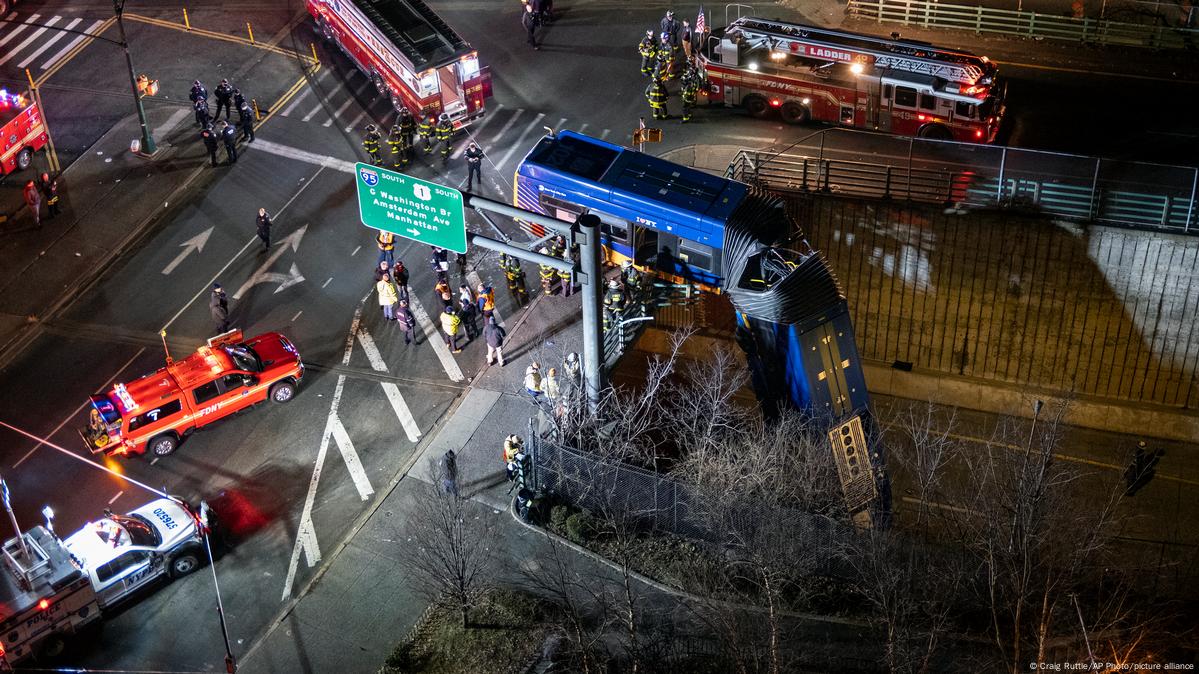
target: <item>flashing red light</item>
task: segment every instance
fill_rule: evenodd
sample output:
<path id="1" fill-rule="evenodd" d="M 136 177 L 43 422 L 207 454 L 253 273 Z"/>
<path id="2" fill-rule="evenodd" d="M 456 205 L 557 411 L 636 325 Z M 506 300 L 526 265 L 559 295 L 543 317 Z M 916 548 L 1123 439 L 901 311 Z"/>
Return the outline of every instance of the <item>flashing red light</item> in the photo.
<path id="1" fill-rule="evenodd" d="M 781 106 L 781 100 L 776 99 L 772 99 L 769 104 L 773 107 L 777 107 Z"/>
<path id="2" fill-rule="evenodd" d="M 41 599 L 38 603 L 38 608 L 41 610 L 45 610 L 49 608 L 50 602 L 46 599 Z"/>
<path id="3" fill-rule="evenodd" d="M 918 114 L 918 120 L 922 121 L 926 120 L 926 116 L 922 114 Z"/>
<path id="4" fill-rule="evenodd" d="M 978 138 L 982 138 L 983 136 L 983 131 L 980 129 L 976 130 L 975 131 L 975 137 Z"/>

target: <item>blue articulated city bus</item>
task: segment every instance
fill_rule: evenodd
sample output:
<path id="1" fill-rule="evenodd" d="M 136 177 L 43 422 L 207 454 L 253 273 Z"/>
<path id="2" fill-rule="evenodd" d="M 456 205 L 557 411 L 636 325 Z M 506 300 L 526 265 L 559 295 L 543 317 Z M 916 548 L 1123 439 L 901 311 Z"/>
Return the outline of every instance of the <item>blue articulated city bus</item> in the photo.
<path id="1" fill-rule="evenodd" d="M 561 131 L 544 136 L 520 163 L 514 177 L 514 203 L 519 207 L 573 222 L 583 212 L 598 216 L 602 224 L 602 241 L 609 264 L 631 260 L 638 269 L 678 282 L 690 282 L 710 291 L 727 293 L 737 312 L 737 338 L 751 368 L 753 387 L 766 415 L 788 404 L 838 429 L 856 417 L 866 429 L 857 444 L 870 458 L 843 451 L 838 467 L 847 492 L 863 493 L 861 486 L 876 476 L 878 501 L 890 505 L 880 450 L 863 440 L 869 429 L 869 398 L 845 298 L 826 260 L 816 251 L 797 252 L 783 247 L 786 241 L 801 239 L 780 198 L 760 189 L 570 131 Z M 535 236 L 545 236 L 538 226 L 527 225 Z"/>

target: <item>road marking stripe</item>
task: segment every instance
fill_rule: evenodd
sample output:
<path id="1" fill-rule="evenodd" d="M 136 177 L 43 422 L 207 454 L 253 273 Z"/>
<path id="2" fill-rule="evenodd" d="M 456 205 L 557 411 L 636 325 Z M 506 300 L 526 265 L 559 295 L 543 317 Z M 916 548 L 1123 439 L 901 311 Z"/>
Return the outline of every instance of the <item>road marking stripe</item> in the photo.
<path id="1" fill-rule="evenodd" d="M 78 35 L 39 67 L 40 70 L 47 70 L 57 63 L 81 42 L 86 39 L 90 41 L 90 36 L 98 35 L 104 30 L 96 31 L 97 28 L 106 23 L 104 20 L 97 20 L 84 31 L 88 35 Z M 39 86 L 43 80 L 39 80 Z"/>
<path id="2" fill-rule="evenodd" d="M 352 257 L 356 255 L 360 250 L 363 247 L 360 245 L 358 245 L 351 254 Z"/>
<path id="3" fill-rule="evenodd" d="M 516 121 L 525 111 L 523 108 L 518 108 L 495 136 L 490 139 L 490 143 L 498 142 L 501 137 L 513 126 Z"/>
<path id="4" fill-rule="evenodd" d="M 312 87 L 306 87 L 304 91 L 297 96 L 280 112 L 281 116 L 289 116 L 292 111 L 297 107 L 299 103 L 307 97 L 312 91 Z"/>
<path id="5" fill-rule="evenodd" d="M 264 140 L 257 140 L 254 145 L 254 149 L 312 164 L 350 174 L 354 174 L 354 163 L 325 155 L 321 155 L 296 148 Z"/>
<path id="6" fill-rule="evenodd" d="M 501 160 L 495 165 L 497 172 L 502 172 L 502 168 L 513 154 L 519 149 L 526 138 L 535 128 L 539 126 L 546 114 L 540 112 L 536 117 L 524 130 Z"/>
<path id="7" fill-rule="evenodd" d="M 420 325 L 428 343 L 433 347 L 437 356 L 451 381 L 459 382 L 465 379 L 448 346 L 443 342 L 439 325 L 435 325 L 430 317 L 414 294 L 409 294 L 409 301 L 410 308 Z"/>
<path id="8" fill-rule="evenodd" d="M 582 134 L 584 134 L 589 125 L 589 123 L 583 123 L 579 129 L 578 128 L 577 133 Z"/>
<path id="9" fill-rule="evenodd" d="M 483 122 L 472 130 L 469 126 L 465 128 L 468 138 L 473 141 L 481 147 L 483 143 L 479 140 L 478 136 L 489 123 L 495 119 L 503 108 L 502 102 L 484 118 Z M 460 158 L 465 150 L 467 144 L 465 143 L 456 149 L 452 155 L 454 159 Z"/>
<path id="10" fill-rule="evenodd" d="M 290 322 L 293 322 L 299 318 L 299 317 L 303 312 L 303 310 L 300 310 L 293 316 Z"/>
<path id="11" fill-rule="evenodd" d="M 25 60 L 17 64 L 17 68 L 24 68 L 61 39 L 67 35 L 67 32 L 57 31 L 50 39 L 43 43 L 41 47 L 28 56 Z M 65 30 L 71 30 L 84 20 L 81 18 L 76 18 L 65 26 Z"/>
<path id="12" fill-rule="evenodd" d="M 98 390 L 105 390 L 114 381 L 139 357 L 146 351 L 145 347 L 142 347 L 128 360 L 106 381 L 100 386 Z M 49 433 L 44 436 L 46 439 L 52 437 L 89 405 L 90 401 L 82 404 L 73 411 Z M 18 467 L 24 462 L 38 449 L 44 444 L 44 440 L 36 444 L 12 466 L 14 469 Z"/>
<path id="13" fill-rule="evenodd" d="M 322 126 L 327 127 L 332 126 L 334 120 L 340 117 L 341 115 L 348 107 L 356 102 L 356 95 L 349 98 L 333 112 L 329 119 L 322 123 Z"/>
<path id="14" fill-rule="evenodd" d="M 39 27 L 34 33 L 30 35 L 22 42 L 11 49 L 8 55 L 0 59 L 0 64 L 3 64 L 16 56 L 23 49 L 35 40 L 50 27 L 54 26 L 62 17 L 58 16 L 54 16 Z"/>
<path id="15" fill-rule="evenodd" d="M 14 28 L 15 29 L 2 39 L 0 39 L 0 47 L 6 44 L 30 26 L 29 24 L 35 23 L 40 18 L 40 14 L 34 14 L 27 18 L 25 24 L 18 25 Z M 14 12 L 11 16 L 16 16 Z"/>
<path id="16" fill-rule="evenodd" d="M 419 442 L 421 434 L 414 417 L 402 396 L 397 386 L 391 382 L 381 382 L 383 389 L 410 441 L 414 443 Z M 358 339 L 373 369 L 379 372 L 388 373 L 389 371 L 383 358 L 373 339 L 365 327 L 361 327 L 358 333 Z"/>
<path id="17" fill-rule="evenodd" d="M 347 133 L 351 132 L 357 125 L 367 114 L 366 108 L 362 108 L 359 113 L 348 125 L 344 127 L 344 131 Z M 386 126 L 385 122 L 383 126 Z"/>
<path id="18" fill-rule="evenodd" d="M 36 84 L 39 88 L 64 66 L 93 42 L 95 37 L 102 35 L 116 21 L 115 17 L 111 17 L 95 25 L 87 31 L 88 35 L 79 35 L 66 46 L 62 50 L 41 66 L 43 72 L 37 79 Z"/>
<path id="19" fill-rule="evenodd" d="M 470 287 L 477 292 L 478 286 L 482 284 L 481 278 L 476 271 L 473 270 L 467 273 L 467 279 L 470 284 Z M 493 310 L 493 316 L 495 319 L 497 324 L 503 327 L 504 325 L 503 319 L 497 308 Z"/>
<path id="20" fill-rule="evenodd" d="M 322 284 L 321 288 L 324 289 L 332 281 L 332 277 L 330 277 Z"/>
<path id="21" fill-rule="evenodd" d="M 610 133 L 610 129 L 605 128 L 602 132 L 600 138 L 602 140 L 606 139 Z"/>
<path id="22" fill-rule="evenodd" d="M 153 137 L 160 138 L 162 137 L 183 119 L 188 117 L 193 114 L 192 110 L 185 108 L 175 111 L 165 122 L 161 124 L 152 131 Z"/>
<path id="23" fill-rule="evenodd" d="M 554 128 L 553 126 L 553 130 L 556 134 L 557 131 L 565 129 L 566 127 L 567 118 L 560 118 L 558 123 Z"/>
<path id="24" fill-rule="evenodd" d="M 116 492 L 118 493 L 110 499 L 106 504 L 110 506 L 124 494 L 124 490 Z"/>
<path id="25" fill-rule="evenodd" d="M 362 501 L 366 501 L 374 492 L 358 455 L 340 418 L 335 416 L 333 420 L 332 434 L 347 466 L 349 472 Z"/>

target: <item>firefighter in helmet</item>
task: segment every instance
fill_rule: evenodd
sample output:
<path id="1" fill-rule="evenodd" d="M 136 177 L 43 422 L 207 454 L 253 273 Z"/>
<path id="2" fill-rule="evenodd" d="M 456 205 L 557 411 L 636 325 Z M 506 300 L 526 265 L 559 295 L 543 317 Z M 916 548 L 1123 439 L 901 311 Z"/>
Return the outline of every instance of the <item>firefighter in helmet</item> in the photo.
<path id="1" fill-rule="evenodd" d="M 656 120 L 669 118 L 666 106 L 668 94 L 662 79 L 654 77 L 646 89 L 645 93 L 647 100 L 651 106 L 653 117 Z"/>
<path id="2" fill-rule="evenodd" d="M 436 139 L 441 145 L 441 149 L 440 153 L 443 161 L 447 160 L 452 150 L 451 139 L 454 131 L 454 127 L 448 114 L 442 113 L 435 129 L 436 135 Z"/>
<path id="3" fill-rule="evenodd" d="M 697 98 L 699 90 L 699 79 L 698 74 L 693 67 L 688 67 L 683 76 L 681 82 L 682 116 L 682 123 L 687 123 L 691 118 L 693 110 L 697 102 Z"/>
<path id="4" fill-rule="evenodd" d="M 379 144 L 381 140 L 381 135 L 376 127 L 373 123 L 366 126 L 366 132 L 362 144 L 364 149 L 371 158 L 372 163 L 377 164 L 381 164 L 381 157 L 379 151 Z"/>
<path id="5" fill-rule="evenodd" d="M 529 302 L 525 280 L 525 274 L 517 258 L 501 253 L 499 264 L 506 277 L 509 291 L 518 307 L 522 307 Z"/>
<path id="6" fill-rule="evenodd" d="M 603 298 L 604 310 L 604 316 L 603 329 L 606 331 L 618 323 L 620 315 L 624 308 L 624 295 L 620 283 L 615 278 L 609 281 L 608 288 Z"/>
<path id="7" fill-rule="evenodd" d="M 404 138 L 399 123 L 392 127 L 387 141 L 391 150 L 393 166 L 397 171 L 405 167 L 408 161 L 407 156 L 407 149 L 404 144 Z"/>
<path id="8" fill-rule="evenodd" d="M 432 114 L 422 119 L 418 126 L 418 133 L 420 138 L 424 144 L 424 154 L 431 154 L 434 140 L 434 132 L 437 122 L 436 117 Z"/>
<path id="9" fill-rule="evenodd" d="M 548 296 L 553 294 L 553 284 L 557 275 L 555 267 L 543 264 L 539 264 L 539 273 L 541 285 L 543 289 L 544 294 Z M 543 246 L 537 251 L 541 254 L 549 257 L 550 253 L 548 247 Z"/>
<path id="10" fill-rule="evenodd" d="M 676 52 L 677 48 L 673 45 L 670 33 L 663 32 L 660 36 L 659 42 L 657 46 L 657 66 L 660 70 L 660 75 L 663 80 L 669 80 L 673 75 L 673 66 L 676 59 Z"/>
<path id="11" fill-rule="evenodd" d="M 399 114 L 399 122 L 400 132 L 404 140 L 405 159 L 405 163 L 411 159 L 413 154 L 416 131 L 416 122 L 411 113 L 407 107 L 401 107 Z"/>
<path id="12" fill-rule="evenodd" d="M 638 52 L 641 57 L 641 73 L 644 75 L 651 75 L 657 60 L 657 44 L 652 30 L 647 30 L 645 36 L 638 45 Z"/>

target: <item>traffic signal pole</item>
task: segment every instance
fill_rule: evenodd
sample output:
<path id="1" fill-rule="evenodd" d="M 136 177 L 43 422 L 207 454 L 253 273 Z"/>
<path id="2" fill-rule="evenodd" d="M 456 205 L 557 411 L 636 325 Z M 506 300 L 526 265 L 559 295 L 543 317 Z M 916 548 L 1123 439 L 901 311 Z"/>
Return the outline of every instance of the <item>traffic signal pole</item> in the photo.
<path id="1" fill-rule="evenodd" d="M 123 10 L 124 0 L 113 0 L 113 4 L 120 36 L 120 43 L 124 51 L 127 63 L 131 87 L 134 97 L 141 130 L 141 140 L 140 153 L 146 155 L 153 155 L 157 148 L 149 130 L 140 92 L 138 91 L 136 75 L 123 22 Z"/>

